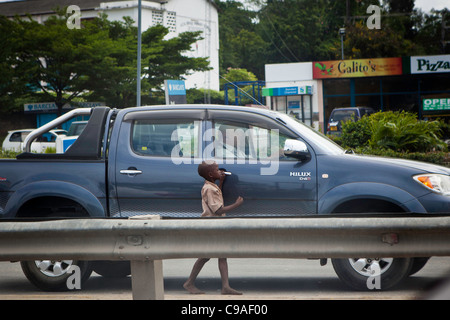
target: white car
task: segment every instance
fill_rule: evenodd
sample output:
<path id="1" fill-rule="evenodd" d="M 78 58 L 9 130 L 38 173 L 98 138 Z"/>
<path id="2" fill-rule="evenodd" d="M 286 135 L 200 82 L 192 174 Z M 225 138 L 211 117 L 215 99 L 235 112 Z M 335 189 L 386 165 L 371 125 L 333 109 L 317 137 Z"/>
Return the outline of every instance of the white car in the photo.
<path id="1" fill-rule="evenodd" d="M 48 132 L 40 136 L 32 143 L 31 148 L 32 152 L 40 153 L 44 153 L 47 148 L 51 147 L 56 149 L 56 142 L 57 137 L 66 135 L 68 131 L 60 129 L 56 129 Z M 28 134 L 35 129 L 21 129 L 19 130 L 14 130 L 8 131 L 8 134 L 4 140 L 2 145 L 2 149 L 10 151 L 21 152 L 24 146 L 23 143 Z"/>
<path id="2" fill-rule="evenodd" d="M 88 121 L 74 121 L 67 132 L 66 136 L 61 135 L 57 137 L 56 142 L 56 153 L 65 153 L 70 146 L 75 142 L 86 126 Z"/>

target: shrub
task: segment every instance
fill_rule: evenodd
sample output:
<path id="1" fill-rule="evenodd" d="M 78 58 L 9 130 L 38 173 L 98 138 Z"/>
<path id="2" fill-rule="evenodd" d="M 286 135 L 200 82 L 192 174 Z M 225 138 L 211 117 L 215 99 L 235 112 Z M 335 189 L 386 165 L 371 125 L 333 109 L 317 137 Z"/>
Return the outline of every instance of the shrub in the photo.
<path id="1" fill-rule="evenodd" d="M 350 120 L 344 123 L 342 129 L 342 134 L 340 138 L 340 143 L 338 140 L 337 142 L 348 148 L 354 149 L 360 147 L 367 146 L 368 142 L 371 137 L 370 118 L 365 116 L 360 120 L 355 122 Z"/>
<path id="2" fill-rule="evenodd" d="M 16 152 L 7 150 L 0 149 L 0 158 L 16 158 L 16 156 L 21 152 Z"/>
<path id="3" fill-rule="evenodd" d="M 436 150 L 445 151 L 446 147 L 445 143 L 440 139 L 442 132 L 441 128 L 442 124 L 438 121 L 424 121 L 418 120 L 415 114 L 407 112 L 380 112 L 367 116 L 356 122 L 348 121 L 343 124 L 341 141 L 343 146 L 347 148 L 369 147 L 374 150 L 378 149 L 405 152 L 428 152 Z"/>
<path id="4" fill-rule="evenodd" d="M 47 147 L 44 151 L 45 154 L 56 153 L 56 147 Z"/>
<path id="5" fill-rule="evenodd" d="M 441 121 L 424 121 L 418 120 L 415 114 L 402 111 L 403 112 L 380 112 L 367 116 L 356 122 L 350 121 L 345 122 L 342 127 L 342 136 L 334 140 L 345 148 L 353 149 L 358 153 L 409 159 L 434 163 L 436 164 L 449 166 L 450 156 L 447 150 L 447 146 L 440 138 L 446 127 L 445 123 Z"/>
<path id="6" fill-rule="evenodd" d="M 402 111 L 403 112 L 381 112 L 374 114 L 369 117 L 370 123 L 369 123 L 371 134 L 369 142 L 369 146 L 375 149 L 377 148 L 386 149 L 403 152 L 427 152 L 435 150 L 446 150 L 446 146 L 439 138 L 441 134 L 440 123 L 437 121 L 422 121 L 418 120 L 415 114 Z"/>

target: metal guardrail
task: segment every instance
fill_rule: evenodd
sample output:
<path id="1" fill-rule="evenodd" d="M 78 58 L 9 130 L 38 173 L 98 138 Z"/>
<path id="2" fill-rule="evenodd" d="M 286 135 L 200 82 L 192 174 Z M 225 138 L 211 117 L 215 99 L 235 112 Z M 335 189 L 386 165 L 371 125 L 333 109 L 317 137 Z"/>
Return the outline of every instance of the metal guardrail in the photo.
<path id="1" fill-rule="evenodd" d="M 104 260 L 131 260 L 133 299 L 160 299 L 164 297 L 162 266 L 161 260 L 167 259 L 208 257 L 245 258 L 340 258 L 363 257 L 417 257 L 450 256 L 450 217 L 328 217 L 272 219 L 234 219 L 138 220 L 108 219 L 83 219 L 30 222 L 0 222 L 0 261 L 11 261 L 49 259 Z"/>

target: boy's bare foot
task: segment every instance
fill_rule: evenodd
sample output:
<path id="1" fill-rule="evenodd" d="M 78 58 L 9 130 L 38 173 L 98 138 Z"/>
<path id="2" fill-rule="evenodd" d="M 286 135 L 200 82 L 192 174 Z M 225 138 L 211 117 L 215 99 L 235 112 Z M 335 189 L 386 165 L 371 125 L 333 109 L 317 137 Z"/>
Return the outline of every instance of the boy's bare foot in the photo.
<path id="1" fill-rule="evenodd" d="M 235 290 L 230 287 L 226 287 L 228 288 L 222 288 L 221 294 L 224 295 L 242 295 L 242 293 Z"/>
<path id="2" fill-rule="evenodd" d="M 200 290 L 196 287 L 195 286 L 195 285 L 187 283 L 186 283 L 182 285 L 189 293 L 194 294 L 204 294 L 204 292 Z"/>

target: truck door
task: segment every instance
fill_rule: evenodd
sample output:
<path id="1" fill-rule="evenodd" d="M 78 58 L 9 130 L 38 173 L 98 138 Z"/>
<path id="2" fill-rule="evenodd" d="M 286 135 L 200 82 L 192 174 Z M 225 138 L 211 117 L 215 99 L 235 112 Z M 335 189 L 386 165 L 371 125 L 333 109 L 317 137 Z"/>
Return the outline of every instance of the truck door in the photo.
<path id="1" fill-rule="evenodd" d="M 199 217 L 202 213 L 200 192 L 204 182 L 198 174 L 197 168 L 199 161 L 202 125 L 204 110 L 167 110 L 137 111 L 126 114 L 121 124 L 114 172 L 116 184 L 112 194 L 117 196 L 113 201 L 117 206 L 121 216 L 127 216 L 147 214 L 157 214 L 162 216 L 181 217 Z"/>
<path id="2" fill-rule="evenodd" d="M 219 168 L 223 168 L 232 173 L 226 179 L 223 186 L 225 205 L 232 203 L 239 195 L 244 198 L 244 204 L 226 216 L 294 216 L 316 214 L 317 190 L 316 163 L 314 152 L 310 150 L 311 158 L 304 162 L 283 155 L 284 142 L 288 139 L 301 139 L 275 120 L 264 116 L 245 112 L 232 112 L 221 110 L 209 110 L 208 117 L 204 156 L 212 158 L 219 164 Z"/>

